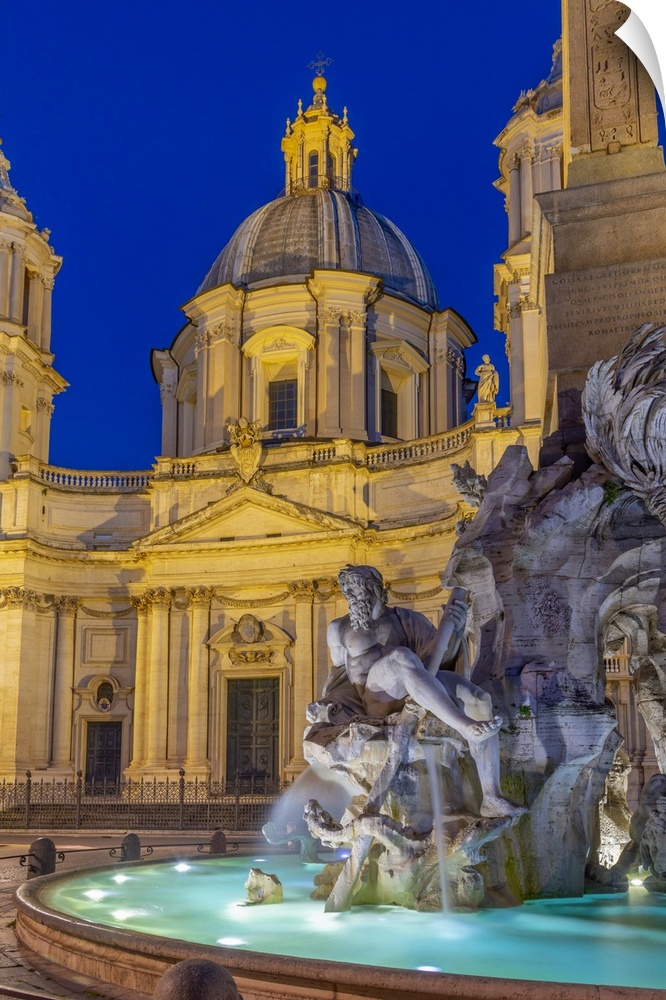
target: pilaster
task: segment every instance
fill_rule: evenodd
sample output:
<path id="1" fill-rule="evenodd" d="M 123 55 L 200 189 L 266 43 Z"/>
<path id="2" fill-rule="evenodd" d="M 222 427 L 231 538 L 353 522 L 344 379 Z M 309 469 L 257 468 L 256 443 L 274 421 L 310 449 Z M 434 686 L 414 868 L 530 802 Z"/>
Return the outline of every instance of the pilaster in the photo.
<path id="1" fill-rule="evenodd" d="M 36 402 L 36 428 L 34 437 L 35 439 L 35 457 L 42 462 L 48 462 L 51 418 L 54 411 L 54 405 L 49 399 L 39 395 Z"/>
<path id="2" fill-rule="evenodd" d="M 148 666 L 148 712 L 145 738 L 146 752 L 145 768 L 151 770 L 163 770 L 167 768 L 167 735 L 169 660 L 169 616 L 171 604 L 171 593 L 165 588 L 156 588 L 146 592 L 145 596 L 150 605 L 150 654 Z"/>
<path id="3" fill-rule="evenodd" d="M 519 240 L 522 232 L 520 189 L 520 161 L 518 157 L 514 155 L 511 159 L 509 166 L 509 246 L 511 246 Z"/>
<path id="4" fill-rule="evenodd" d="M 317 355 L 318 375 L 318 416 L 317 433 L 319 437 L 342 437 L 340 422 L 340 398 L 339 394 L 341 374 L 340 369 L 340 337 L 341 311 L 334 306 L 324 307 L 319 326 L 319 343 Z"/>
<path id="5" fill-rule="evenodd" d="M 12 586 L 0 590 L 0 728 L 0 775 L 11 780 L 17 776 L 22 778 L 27 768 L 43 769 L 47 767 L 49 756 L 49 737 L 51 730 L 51 695 L 53 679 L 53 654 L 52 629 L 45 616 L 52 615 L 51 609 L 39 594 L 24 587 Z"/>
<path id="6" fill-rule="evenodd" d="M 9 300 L 9 317 L 13 322 L 22 323 L 24 291 L 25 271 L 24 262 L 25 256 L 25 252 L 23 248 L 14 242 L 11 246 L 12 257 L 11 262 L 10 293 Z"/>
<path id="7" fill-rule="evenodd" d="M 41 324 L 41 334 L 39 343 L 43 351 L 49 352 L 50 348 L 52 316 L 52 294 L 54 286 L 54 279 L 53 275 L 47 274 L 42 277 L 43 283 L 43 294 Z"/>
<path id="8" fill-rule="evenodd" d="M 209 648 L 207 643 L 212 592 L 209 588 L 197 587 L 188 591 L 189 607 L 189 652 L 187 702 L 187 753 L 184 765 L 189 778 L 208 778 L 210 774 L 210 763 L 208 757 L 209 687 Z"/>
<path id="9" fill-rule="evenodd" d="M 532 226 L 533 192 L 533 147 L 527 142 L 520 151 L 520 182 L 521 204 L 521 236 L 531 234 Z"/>
<path id="10" fill-rule="evenodd" d="M 134 685 L 133 745 L 129 770 L 130 774 L 139 770 L 144 766 L 147 752 L 146 736 L 148 725 L 149 695 L 149 683 L 151 644 L 150 624 L 149 615 L 151 604 L 147 593 L 136 597 L 132 597 L 131 602 L 135 610 L 137 623 L 135 672 Z"/>
<path id="11" fill-rule="evenodd" d="M 9 294 L 12 254 L 10 244 L 6 242 L 0 242 L 0 317 L 9 317 Z"/>
<path id="12" fill-rule="evenodd" d="M 27 272 L 28 280 L 27 338 L 37 346 L 41 346 L 42 339 L 41 333 L 44 285 L 40 273 L 30 268 Z"/>
<path id="13" fill-rule="evenodd" d="M 76 617 L 79 601 L 76 597 L 58 597 L 55 602 L 57 618 L 52 745 L 49 769 L 57 769 L 69 775 L 72 771 L 72 722 L 75 652 L 75 633 Z"/>
<path id="14" fill-rule="evenodd" d="M 285 771 L 287 776 L 294 777 L 303 771 L 307 765 L 303 756 L 302 737 L 307 724 L 306 715 L 306 706 L 315 699 L 313 668 L 315 660 L 313 644 L 313 603 L 316 590 L 316 586 L 312 580 L 296 580 L 288 584 L 289 591 L 294 600 L 294 610 L 296 641 L 293 652 L 294 662 L 294 674 L 292 686 L 293 695 L 292 702 L 293 719 L 291 724 L 290 759 Z"/>
<path id="15" fill-rule="evenodd" d="M 0 426 L 0 480 L 8 480 L 11 470 L 11 463 L 13 456 L 13 445 L 18 426 L 18 392 L 24 385 L 24 380 L 15 370 L 0 372 L 0 394 L 1 404 L 0 411 L 2 415 Z"/>

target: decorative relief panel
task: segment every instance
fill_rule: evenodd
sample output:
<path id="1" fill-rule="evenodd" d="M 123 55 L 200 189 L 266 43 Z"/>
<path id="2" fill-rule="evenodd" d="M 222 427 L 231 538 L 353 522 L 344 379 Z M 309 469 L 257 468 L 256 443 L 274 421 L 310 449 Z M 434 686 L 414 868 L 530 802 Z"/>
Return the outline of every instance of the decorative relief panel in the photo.
<path id="1" fill-rule="evenodd" d="M 82 661 L 85 665 L 110 666 L 129 666 L 130 634 L 128 627 L 115 629 L 96 627 L 83 627 L 82 632 Z"/>

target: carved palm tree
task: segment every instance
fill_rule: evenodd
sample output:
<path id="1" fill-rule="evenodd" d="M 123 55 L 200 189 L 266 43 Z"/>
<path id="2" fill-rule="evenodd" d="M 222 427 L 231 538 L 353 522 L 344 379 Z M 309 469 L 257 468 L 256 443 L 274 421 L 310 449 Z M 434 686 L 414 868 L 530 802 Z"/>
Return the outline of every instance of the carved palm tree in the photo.
<path id="1" fill-rule="evenodd" d="M 607 360 L 597 362 L 590 370 L 582 399 L 583 415 L 587 436 L 586 447 L 592 459 L 603 466 L 627 488 L 642 498 L 648 510 L 666 526 L 666 327 L 646 323 L 632 336 L 619 355 Z"/>

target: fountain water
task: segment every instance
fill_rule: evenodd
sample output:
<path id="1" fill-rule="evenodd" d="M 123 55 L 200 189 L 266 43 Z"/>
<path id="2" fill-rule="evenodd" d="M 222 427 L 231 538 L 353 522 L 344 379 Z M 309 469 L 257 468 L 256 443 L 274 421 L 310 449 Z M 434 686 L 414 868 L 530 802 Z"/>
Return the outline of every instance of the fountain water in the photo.
<path id="1" fill-rule="evenodd" d="M 368 984 L 378 992 L 396 990 L 407 1000 L 438 996 L 503 1000 L 531 997 L 546 1000 L 563 996 L 560 984 L 575 981 L 604 986 L 603 1000 L 631 1000 L 631 986 L 649 990 L 639 1000 L 663 1000 L 663 949 L 666 938 L 666 901 L 635 887 L 625 896 L 600 896 L 571 900 L 543 900 L 512 909 L 442 915 L 388 907 L 356 907 L 344 914 L 323 912 L 322 904 L 309 898 L 313 867 L 300 864 L 295 856 L 263 856 L 259 859 L 235 857 L 146 864 L 139 863 L 71 875 L 37 879 L 21 888 L 19 903 L 19 935 L 30 945 L 68 959 L 80 970 L 147 991 L 170 962 L 188 957 L 212 957 L 232 971 L 246 1000 L 280 996 L 325 1000 L 333 986 L 348 997 L 367 996 Z M 286 890 L 282 907 L 243 906 L 243 882 L 252 863 L 278 875 Z M 566 987 L 569 1000 L 600 1000 L 595 987 Z"/>
<path id="2" fill-rule="evenodd" d="M 437 852 L 442 913 L 446 916 L 449 912 L 448 894 L 447 852 L 444 833 L 444 811 L 441 790 L 440 776 L 441 756 L 441 745 L 429 743 L 424 743 L 423 748 L 427 769 L 433 820 L 433 828 Z"/>

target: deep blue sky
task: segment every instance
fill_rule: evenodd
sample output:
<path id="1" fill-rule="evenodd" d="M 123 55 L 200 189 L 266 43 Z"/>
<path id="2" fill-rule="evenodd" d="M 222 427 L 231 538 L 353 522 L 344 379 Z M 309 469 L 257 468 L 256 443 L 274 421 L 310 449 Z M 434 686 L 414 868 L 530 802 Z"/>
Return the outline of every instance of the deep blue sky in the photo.
<path id="1" fill-rule="evenodd" d="M 550 71 L 552 45 L 560 32 L 560 0 L 533 0 L 511 9 L 495 0 L 462 3 L 440 0 L 350 0 L 334 3 L 288 4 L 265 0 L 244 4 L 207 0 L 36 1 L 3 5 L 3 85 L 0 131 L 12 168 L 11 179 L 65 261 L 55 284 L 52 346 L 57 370 L 72 384 L 55 400 L 50 462 L 75 468 L 148 468 L 160 449 L 160 400 L 149 366 L 150 348 L 169 346 L 183 319 L 178 306 L 187 301 L 237 226 L 252 210 L 275 197 L 283 184 L 282 136 L 286 117 L 294 117 L 299 96 L 309 104 L 312 73 L 305 67 L 321 48 L 335 60 L 327 71 L 329 104 L 338 113 L 346 103 L 359 150 L 353 181 L 367 205 L 392 219 L 420 250 L 434 277 L 443 307 L 454 306 L 470 323 L 482 343 L 467 358 L 472 371 L 484 349 L 499 363 L 504 355 L 503 339 L 493 332 L 492 268 L 507 244 L 503 199 L 491 185 L 497 176 L 496 136 L 502 129 L 521 90 L 536 86 Z M 504 373 L 498 403 L 509 400 Z"/>

